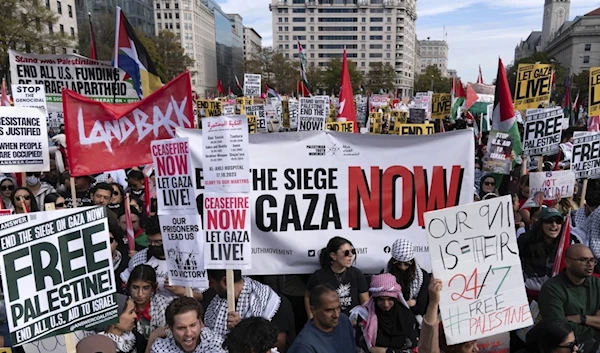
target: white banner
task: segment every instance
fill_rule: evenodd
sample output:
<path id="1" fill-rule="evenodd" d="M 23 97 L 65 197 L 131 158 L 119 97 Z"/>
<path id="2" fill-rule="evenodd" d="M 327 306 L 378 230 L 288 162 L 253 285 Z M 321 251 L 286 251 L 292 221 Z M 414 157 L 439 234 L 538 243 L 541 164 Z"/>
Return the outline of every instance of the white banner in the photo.
<path id="1" fill-rule="evenodd" d="M 247 72 L 244 76 L 244 96 L 249 97 L 261 97 L 261 75 L 253 74 L 249 74 Z"/>
<path id="2" fill-rule="evenodd" d="M 284 135 L 256 134 L 250 136 L 249 151 L 252 190 L 250 194 L 252 241 L 252 269 L 246 274 L 287 274 L 310 273 L 318 268 L 318 253 L 334 235 L 350 239 L 357 251 L 357 266 L 366 273 L 379 273 L 390 258 L 391 245 L 398 237 L 407 237 L 414 243 L 418 262 L 426 269 L 430 269 L 429 252 L 424 226 L 423 212 L 473 202 L 474 160 L 471 155 L 460 153 L 431 153 L 431 151 L 474 151 L 472 131 L 463 130 L 427 136 L 380 136 L 317 131 L 311 132 L 289 132 Z M 202 130 L 178 129 L 177 135 L 191 140 L 192 163 L 195 168 L 202 169 Z M 204 185 L 201 177 L 195 179 L 197 199 L 203 213 Z M 195 175 L 204 175 L 198 169 Z"/>
<path id="3" fill-rule="evenodd" d="M 7 107 L 0 107 L 0 172 L 4 173 L 21 172 L 38 172 L 49 171 L 49 154 L 47 124 L 45 112 L 37 108 Z"/>
<path id="4" fill-rule="evenodd" d="M 328 110 L 327 106 L 330 105 L 322 98 L 309 98 L 301 97 L 299 100 L 298 131 L 313 131 L 324 130 L 326 121 L 328 114 Z"/>
<path id="5" fill-rule="evenodd" d="M 544 200 L 554 200 L 558 195 L 562 198 L 568 198 L 573 196 L 575 181 L 575 175 L 573 171 L 569 170 L 563 171 L 535 172 L 530 173 L 530 195 L 534 195 L 539 192 L 544 192 Z"/>
<path id="6" fill-rule="evenodd" d="M 434 277 L 443 281 L 440 304 L 440 311 L 447 341 L 449 346 L 530 326 L 533 324 L 524 284 L 521 264 L 515 231 L 514 214 L 511 196 L 504 196 L 488 200 L 432 212 L 428 212 L 424 215 Z"/>
<path id="7" fill-rule="evenodd" d="M 564 114 L 562 108 L 552 108 L 550 109 L 536 109 L 527 111 L 527 117 L 524 124 L 523 143 L 523 153 L 527 156 L 539 156 L 552 155 L 558 153 L 561 140 L 561 136 L 563 128 L 562 126 Z"/>
<path id="8" fill-rule="evenodd" d="M 86 207 L 82 208 L 6 216 L 0 218 L 0 241 L 2 248 L 0 255 L 2 282 L 8 325 L 13 344 L 17 346 L 48 337 L 110 324 L 118 319 L 118 308 L 113 296 L 116 289 L 107 218 L 103 207 Z"/>

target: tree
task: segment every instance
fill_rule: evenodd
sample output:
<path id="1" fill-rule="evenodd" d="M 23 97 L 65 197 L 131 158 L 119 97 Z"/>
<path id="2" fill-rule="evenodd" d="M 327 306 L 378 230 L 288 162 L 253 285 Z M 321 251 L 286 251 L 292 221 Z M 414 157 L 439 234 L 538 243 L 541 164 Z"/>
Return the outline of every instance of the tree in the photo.
<path id="1" fill-rule="evenodd" d="M 540 52 L 536 52 L 532 56 L 515 61 L 513 65 L 507 65 L 506 69 L 508 82 L 511 92 L 511 96 L 514 97 L 514 95 L 517 77 L 517 72 L 519 64 L 533 64 L 537 63 L 544 64 L 553 64 L 555 73 L 555 88 L 551 94 L 551 101 L 561 104 L 564 93 L 564 82 L 566 75 L 566 70 L 556 61 L 549 57 L 546 53 Z"/>
<path id="2" fill-rule="evenodd" d="M 49 26 L 57 24 L 58 20 L 58 16 L 49 9 L 39 0 L 0 0 L 0 74 L 4 77 L 8 76 L 9 65 L 8 54 L 8 49 L 13 49 L 26 52 L 48 53 L 52 52 L 52 48 L 58 48 L 71 47 L 75 46 L 74 40 L 65 33 L 49 33 Z"/>
<path id="3" fill-rule="evenodd" d="M 286 58 L 282 53 L 275 50 L 271 47 L 264 47 L 260 52 L 253 54 L 250 60 L 246 60 L 245 65 L 246 73 L 261 74 L 263 82 L 266 82 L 281 93 L 286 94 L 296 91 L 296 83 L 299 78 L 298 62 Z"/>
<path id="4" fill-rule="evenodd" d="M 321 88 L 328 94 L 332 92 L 339 95 L 341 81 L 342 65 L 342 60 L 339 58 L 332 58 L 328 65 L 322 73 Z M 350 60 L 348 60 L 348 65 L 349 73 L 353 88 L 353 92 L 357 92 L 360 84 L 364 81 L 364 77 L 357 68 L 357 64 Z"/>
<path id="5" fill-rule="evenodd" d="M 574 100 L 576 95 L 579 94 L 579 99 L 581 101 L 587 98 L 589 93 L 589 77 L 590 73 L 588 69 L 578 74 L 573 76 L 572 81 L 572 95 L 571 99 Z"/>
<path id="6" fill-rule="evenodd" d="M 161 30 L 156 38 L 148 38 L 140 32 L 137 33 L 147 50 L 150 56 L 154 59 L 159 76 L 164 84 L 168 82 L 189 68 L 193 67 L 195 60 L 188 56 L 185 52 L 178 37 L 172 32 L 165 30 Z M 194 70 L 190 70 L 192 77 L 195 72 Z"/>
<path id="7" fill-rule="evenodd" d="M 115 38 L 115 13 L 103 12 L 92 17 L 96 46 L 96 56 L 97 60 L 105 61 L 109 61 L 113 59 L 114 44 Z M 89 27 L 89 25 L 79 27 L 79 53 L 84 56 L 89 57 L 90 55 L 90 45 L 91 37 Z"/>
<path id="8" fill-rule="evenodd" d="M 390 64 L 386 62 L 385 65 L 381 62 L 377 62 L 370 66 L 369 70 L 366 76 L 366 81 L 365 88 L 373 92 L 377 92 L 381 89 L 388 91 L 394 91 L 395 87 L 395 70 Z"/>
<path id="9" fill-rule="evenodd" d="M 432 82 L 433 84 L 433 92 L 438 93 L 449 93 L 451 90 L 451 79 L 447 77 L 443 77 L 439 68 L 433 65 L 429 65 L 431 66 L 426 67 L 425 73 L 417 75 L 415 79 L 415 92 L 426 92 L 432 90 Z"/>

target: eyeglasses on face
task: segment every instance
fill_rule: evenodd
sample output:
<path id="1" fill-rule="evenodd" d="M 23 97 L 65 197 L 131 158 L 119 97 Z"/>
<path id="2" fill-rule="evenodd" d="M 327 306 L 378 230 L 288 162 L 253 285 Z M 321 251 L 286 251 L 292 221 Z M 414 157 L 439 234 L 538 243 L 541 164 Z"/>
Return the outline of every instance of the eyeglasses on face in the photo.
<path id="1" fill-rule="evenodd" d="M 110 240 L 110 242 L 111 244 L 116 242 L 116 239 L 111 237 Z"/>
<path id="2" fill-rule="evenodd" d="M 153 240 L 147 239 L 147 244 L 150 246 L 162 246 L 163 244 L 162 238 L 161 240 Z"/>
<path id="3" fill-rule="evenodd" d="M 352 253 L 352 256 L 356 255 L 356 249 L 352 249 L 350 250 L 345 250 L 343 253 L 344 256 L 347 257 L 351 256 Z"/>
<path id="4" fill-rule="evenodd" d="M 114 196 L 119 196 L 120 194 L 120 192 L 116 190 L 114 190 L 112 194 Z"/>
<path id="5" fill-rule="evenodd" d="M 32 198 L 28 195 L 24 195 L 22 196 L 16 196 L 16 199 L 20 201 L 24 200 L 27 201 L 28 201 Z"/>
<path id="6" fill-rule="evenodd" d="M 0 187 L 0 190 L 5 191 L 11 191 L 15 189 L 14 185 L 5 185 Z"/>
<path id="7" fill-rule="evenodd" d="M 483 183 L 485 184 L 483 185 L 488 186 L 495 186 L 495 182 L 489 182 L 487 181 Z"/>
<path id="8" fill-rule="evenodd" d="M 543 221 L 543 223 L 548 224 L 556 223 L 558 225 L 562 225 L 564 220 L 561 218 L 556 217 L 558 218 L 553 218 Z"/>
<path id="9" fill-rule="evenodd" d="M 595 266 L 598 262 L 598 259 L 594 258 L 587 258 L 583 257 L 581 258 L 577 258 L 567 257 L 567 258 L 580 263 L 580 264 L 585 266 L 586 265 L 591 264 Z"/>
<path id="10" fill-rule="evenodd" d="M 576 338 L 574 341 L 564 346 L 560 345 L 555 348 L 565 348 L 570 349 L 571 352 L 575 352 L 578 345 L 578 342 Z"/>
<path id="11" fill-rule="evenodd" d="M 65 203 L 64 202 L 62 203 L 55 203 L 55 207 L 59 208 L 64 207 L 65 207 Z"/>

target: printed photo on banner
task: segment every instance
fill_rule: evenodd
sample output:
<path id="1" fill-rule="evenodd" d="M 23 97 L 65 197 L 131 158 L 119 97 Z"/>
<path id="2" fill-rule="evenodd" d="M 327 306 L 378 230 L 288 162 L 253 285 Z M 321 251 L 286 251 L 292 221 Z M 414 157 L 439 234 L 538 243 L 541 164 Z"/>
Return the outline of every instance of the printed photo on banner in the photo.
<path id="1" fill-rule="evenodd" d="M 8 324 L 13 344 L 18 346 L 44 338 L 110 324 L 118 320 L 118 308 L 114 296 L 116 288 L 106 211 L 103 207 L 87 207 L 83 208 L 5 216 L 0 218 L 0 241 L 3 245 L 0 254 L 2 282 Z"/>
<path id="2" fill-rule="evenodd" d="M 523 143 L 523 153 L 527 156 L 544 156 L 558 154 L 562 134 L 564 113 L 563 109 L 559 107 L 559 108 L 527 110 L 527 117 L 524 124 Z"/>
<path id="3" fill-rule="evenodd" d="M 261 75 L 255 74 L 250 74 L 246 73 L 244 76 L 244 86 L 243 84 L 244 92 L 244 96 L 249 97 L 261 97 Z"/>
<path id="4" fill-rule="evenodd" d="M 231 116 L 227 117 L 222 116 L 202 119 L 203 129 L 202 139 L 204 174 L 204 182 L 207 192 L 250 192 L 250 184 L 248 128 L 247 119 L 243 116 Z"/>
<path id="5" fill-rule="evenodd" d="M 571 168 L 575 173 L 576 179 L 589 178 L 595 179 L 600 177 L 600 133 L 586 133 L 584 134 L 578 134 L 574 135 L 571 164 Z"/>
<path id="6" fill-rule="evenodd" d="M 529 182 L 530 194 L 534 195 L 539 192 L 544 194 L 544 200 L 553 200 L 558 197 L 563 198 L 568 198 L 573 196 L 575 183 L 575 174 L 570 170 L 563 171 L 534 172 L 530 173 L 530 178 Z"/>
<path id="7" fill-rule="evenodd" d="M 533 322 L 523 280 L 522 270 L 514 224 L 514 214 L 511 196 L 504 196 L 488 200 L 424 213 L 426 229 L 434 278 L 442 280 L 440 311 L 447 342 L 452 345 L 463 343 L 533 325 Z"/>
<path id="8" fill-rule="evenodd" d="M 327 105 L 330 104 L 321 98 L 313 98 L 301 97 L 299 100 L 299 112 L 298 131 L 311 131 L 324 130 L 325 125 L 328 114 Z"/>
<path id="9" fill-rule="evenodd" d="M 174 286 L 180 286 L 198 288 L 208 288 L 208 279 L 206 271 L 204 269 L 204 251 L 202 238 L 202 223 L 198 214 L 183 214 L 183 212 L 178 214 L 159 215 L 159 219 L 161 230 L 168 271 L 168 284 Z"/>
<path id="10" fill-rule="evenodd" d="M 222 102 L 214 100 L 196 100 L 196 108 L 199 114 L 200 118 L 208 117 L 219 116 L 223 115 L 222 110 L 223 105 Z"/>
<path id="11" fill-rule="evenodd" d="M 264 104 L 258 104 L 254 105 L 248 105 L 244 106 L 246 115 L 252 115 L 256 117 L 257 131 L 263 133 L 267 133 L 267 124 L 266 109 Z"/>
<path id="12" fill-rule="evenodd" d="M 157 190 L 158 215 L 175 214 L 194 214 L 197 210 L 192 179 L 195 173 L 192 169 L 188 138 L 177 138 L 175 139 L 151 141 L 151 150 L 155 174 L 155 183 Z"/>
<path id="13" fill-rule="evenodd" d="M 308 133 L 290 132 L 283 138 L 274 139 L 270 134 L 256 134 L 250 138 L 248 150 L 250 171 L 250 189 L 252 241 L 252 269 L 246 273 L 254 275 L 274 273 L 282 274 L 311 273 L 319 267 L 316 252 L 324 247 L 329 238 L 342 234 L 353 243 L 358 252 L 362 270 L 367 273 L 378 273 L 390 258 L 387 250 L 399 236 L 406 236 L 421 250 L 416 253 L 419 266 L 431 270 L 422 214 L 429 210 L 472 202 L 474 178 L 474 158 L 464 153 L 441 154 L 430 151 L 459 150 L 474 150 L 473 132 L 462 129 L 446 136 L 426 135 L 419 137 L 419 143 L 414 143 L 414 139 L 321 131 Z M 203 215 L 207 167 L 203 164 L 204 154 L 201 143 L 191 143 L 192 162 L 197 174 L 205 176 L 194 180 L 199 208 L 198 212 Z M 206 130 L 177 129 L 178 136 L 199 142 Z M 273 151 L 286 158 L 271 158 Z"/>
<path id="14" fill-rule="evenodd" d="M 507 175 L 510 174 L 513 160 L 513 153 L 512 146 L 513 144 L 512 137 L 507 133 L 496 131 L 490 131 L 489 138 L 488 136 L 487 152 L 483 158 L 483 170 L 488 172 Z"/>
<path id="15" fill-rule="evenodd" d="M 204 264 L 206 269 L 235 269 L 246 270 L 252 268 L 251 226 L 250 195 L 246 193 L 231 193 L 223 194 L 205 193 L 204 202 L 203 220 L 205 237 L 204 242 Z"/>
<path id="16" fill-rule="evenodd" d="M 588 116 L 596 116 L 600 115 L 600 67 L 594 67 L 590 69 L 589 89 L 590 89 L 589 93 Z"/>
<path id="17" fill-rule="evenodd" d="M 69 164 L 73 177 L 149 164 L 153 162 L 150 147 L 151 141 L 174 138 L 178 127 L 191 128 L 194 121 L 191 88 L 190 73 L 186 71 L 141 101 L 129 104 L 113 104 L 96 102 L 69 90 L 62 91 L 65 110 L 65 132 L 67 136 L 67 145 Z"/>
<path id="18" fill-rule="evenodd" d="M 337 122 L 327 123 L 326 125 L 326 129 L 330 131 L 344 132 L 349 133 L 353 133 L 354 131 L 354 122 L 352 121 L 350 122 Z"/>
<path id="19" fill-rule="evenodd" d="M 46 115 L 45 111 L 38 108 L 8 107 L 0 107 L 0 173 L 27 172 L 38 172 L 50 170 L 48 138 Z"/>
<path id="20" fill-rule="evenodd" d="M 431 118 L 436 119 L 443 119 L 447 116 L 451 114 L 451 108 L 452 98 L 450 94 L 442 93 L 434 93 L 432 96 L 432 105 Z"/>
<path id="21" fill-rule="evenodd" d="M 401 135 L 427 135 L 435 133 L 433 124 L 423 123 L 425 124 L 404 124 L 396 125 L 394 130 L 394 134 Z"/>
<path id="22" fill-rule="evenodd" d="M 517 71 L 517 79 L 514 94 L 514 106 L 515 110 L 535 109 L 540 107 L 540 104 L 547 106 L 550 100 L 550 95 L 552 83 L 552 79 L 553 69 L 551 64 L 519 64 Z"/>

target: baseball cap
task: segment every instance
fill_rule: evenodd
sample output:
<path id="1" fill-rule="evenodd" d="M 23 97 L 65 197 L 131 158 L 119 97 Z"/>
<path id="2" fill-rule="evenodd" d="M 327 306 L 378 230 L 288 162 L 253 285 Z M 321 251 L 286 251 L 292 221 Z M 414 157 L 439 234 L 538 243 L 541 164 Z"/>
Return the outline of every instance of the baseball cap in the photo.
<path id="1" fill-rule="evenodd" d="M 542 209 L 539 216 L 539 220 L 546 221 L 552 218 L 563 218 L 562 214 L 556 209 L 554 208 L 548 208 L 548 207 Z"/>

